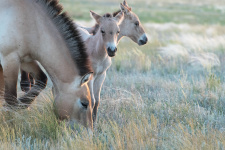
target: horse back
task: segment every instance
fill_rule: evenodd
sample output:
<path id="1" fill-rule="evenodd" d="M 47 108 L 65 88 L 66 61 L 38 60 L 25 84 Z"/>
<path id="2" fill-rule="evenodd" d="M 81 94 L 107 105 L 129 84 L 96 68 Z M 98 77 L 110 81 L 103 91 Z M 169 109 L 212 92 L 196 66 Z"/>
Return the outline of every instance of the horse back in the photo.
<path id="1" fill-rule="evenodd" d="M 24 51 L 28 49 L 29 43 L 30 43 L 34 40 L 35 36 L 30 36 L 36 34 L 37 34 L 37 28 L 35 28 L 36 24 L 36 22 L 35 11 L 31 11 L 32 7 L 34 7 L 31 2 L 28 2 L 28 0 L 1 0 L 0 5 L 0 17 L 1 21 L 0 28 L 0 51 L 1 55 L 5 56 L 13 52 L 17 52 L 19 55 L 23 55 Z"/>

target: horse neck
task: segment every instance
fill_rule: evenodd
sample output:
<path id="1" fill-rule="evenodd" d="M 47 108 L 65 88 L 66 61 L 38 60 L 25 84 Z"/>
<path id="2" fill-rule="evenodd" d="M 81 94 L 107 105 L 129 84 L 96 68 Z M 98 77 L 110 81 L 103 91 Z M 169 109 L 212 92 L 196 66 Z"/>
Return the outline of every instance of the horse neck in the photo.
<path id="1" fill-rule="evenodd" d="M 117 41 L 118 44 L 120 41 L 124 36 L 124 35 L 120 33 L 118 36 Z"/>
<path id="2" fill-rule="evenodd" d="M 38 54 L 35 52 L 31 52 L 34 56 L 42 65 L 48 73 L 52 79 L 53 83 L 59 85 L 63 83 L 69 83 L 73 82 L 78 75 L 78 70 L 73 60 L 70 52 L 67 46 L 65 41 L 58 30 L 56 26 L 50 18 L 44 13 L 43 13 L 35 20 L 38 20 L 39 29 L 37 30 L 41 31 L 41 33 L 37 31 L 38 36 L 40 37 L 39 44 Z M 44 36 L 41 34 L 44 33 Z"/>
<path id="3" fill-rule="evenodd" d="M 127 35 L 126 30 L 126 23 L 125 19 L 124 19 L 119 26 L 120 30 L 120 32 L 117 39 L 117 43 L 119 43 L 122 38 Z"/>

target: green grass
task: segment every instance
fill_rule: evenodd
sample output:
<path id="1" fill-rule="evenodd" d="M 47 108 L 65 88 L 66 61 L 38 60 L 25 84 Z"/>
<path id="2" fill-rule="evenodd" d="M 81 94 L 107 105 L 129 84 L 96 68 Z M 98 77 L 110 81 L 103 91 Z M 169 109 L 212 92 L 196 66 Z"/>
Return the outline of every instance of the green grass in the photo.
<path id="1" fill-rule="evenodd" d="M 165 3 L 164 2 L 162 6 L 161 3 L 153 2 L 145 4 L 147 2 L 142 2 L 138 3 L 134 1 L 130 4 L 135 13 L 139 16 L 141 21 L 146 23 L 147 22 L 165 23 L 168 22 L 182 23 L 199 24 L 206 24 L 210 25 L 214 24 L 218 24 L 225 25 L 225 20 L 224 18 L 225 12 L 220 10 L 216 7 L 212 5 L 196 5 L 192 4 L 188 5 L 187 3 Z M 78 19 L 87 20 L 91 20 L 90 16 L 88 12 L 91 10 L 95 11 L 101 14 L 108 12 L 113 12 L 119 9 L 119 1 L 96 1 L 86 0 L 82 1 L 68 0 L 62 0 L 65 8 L 71 12 L 73 19 L 80 20 Z"/>
<path id="2" fill-rule="evenodd" d="M 148 2 L 131 0 L 130 2 L 134 12 L 137 13 L 147 32 L 149 37 L 149 44 L 140 47 L 127 38 L 124 38 L 118 46 L 118 51 L 109 70 L 101 92 L 101 103 L 99 109 L 98 122 L 91 137 L 81 126 L 76 127 L 77 130 L 72 130 L 67 126 L 67 122 L 59 122 L 54 114 L 53 100 L 50 88 L 41 94 L 29 110 L 13 111 L 6 111 L 2 106 L 0 110 L 1 115 L 0 120 L 0 149 L 120 149 L 225 149 L 225 80 L 224 76 L 225 72 L 225 38 L 224 15 L 222 11 L 217 9 L 217 4 L 223 3 L 215 0 L 208 0 L 196 5 L 194 1 L 182 0 L 179 4 L 177 0 L 164 1 L 164 0 Z M 99 13 L 111 12 L 117 10 L 120 1 L 104 1 L 98 0 L 92 1 L 88 1 L 61 0 L 65 8 L 77 20 L 91 21 L 88 10 L 93 10 Z"/>

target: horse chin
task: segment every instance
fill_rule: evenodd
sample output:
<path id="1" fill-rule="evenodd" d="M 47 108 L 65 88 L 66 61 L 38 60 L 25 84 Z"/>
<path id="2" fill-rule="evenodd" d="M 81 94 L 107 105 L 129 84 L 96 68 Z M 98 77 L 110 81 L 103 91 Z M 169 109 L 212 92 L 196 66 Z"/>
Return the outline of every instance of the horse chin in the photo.
<path id="1" fill-rule="evenodd" d="M 117 54 L 114 52 L 109 52 L 108 50 L 108 55 L 109 57 L 113 57 Z"/>

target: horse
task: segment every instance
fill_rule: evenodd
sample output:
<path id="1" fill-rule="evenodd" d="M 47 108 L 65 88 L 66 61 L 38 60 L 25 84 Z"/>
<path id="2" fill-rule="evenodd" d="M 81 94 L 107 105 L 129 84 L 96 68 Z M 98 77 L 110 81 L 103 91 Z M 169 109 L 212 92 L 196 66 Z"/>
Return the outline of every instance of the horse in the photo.
<path id="1" fill-rule="evenodd" d="M 117 11 L 113 13 L 114 18 L 118 13 L 122 12 L 120 11 L 124 12 L 124 19 L 120 25 L 120 33 L 118 37 L 118 43 L 124 36 L 129 37 L 132 41 L 136 43 L 140 46 L 145 45 L 148 41 L 148 39 L 143 27 L 138 16 L 133 12 L 132 13 L 132 9 L 125 0 L 123 1 L 123 5 L 121 2 L 120 4 L 120 10 Z M 88 28 L 89 27 L 84 27 L 80 25 L 77 25 L 81 28 L 82 28 L 86 30 L 91 34 L 95 35 L 97 30 L 98 30 L 99 26 L 98 24 L 95 24 L 95 26 Z"/>
<path id="2" fill-rule="evenodd" d="M 0 17 L 2 21 L 0 25 L 0 76 L 1 90 L 4 86 L 4 97 L 6 104 L 9 108 L 27 108 L 45 87 L 46 86 L 47 78 L 45 74 L 39 66 L 38 62 L 43 66 L 49 75 L 53 83 L 54 102 L 56 114 L 59 119 L 67 119 L 72 126 L 75 123 L 80 123 L 89 129 L 93 129 L 92 113 L 90 92 L 87 84 L 92 76 L 93 71 L 87 53 L 85 46 L 76 26 L 74 26 L 73 22 L 66 12 L 63 12 L 62 6 L 58 1 L 54 0 L 0 0 Z M 18 98 L 17 97 L 17 83 L 19 70 L 20 68 L 27 72 L 31 73 L 33 78 L 35 79 L 35 85 L 24 95 Z"/>
<path id="3" fill-rule="evenodd" d="M 131 6 L 130 8 L 125 0 L 122 5 L 122 2 L 120 5 L 121 10 L 118 11 L 112 14 L 115 18 L 120 12 L 124 12 L 124 17 L 122 21 L 119 25 L 120 31 L 117 40 L 117 45 L 121 39 L 125 36 L 130 38 L 131 39 L 140 46 L 146 44 L 148 40 L 148 39 L 145 32 L 143 27 L 138 17 L 135 13 L 131 11 Z M 91 55 L 93 54 L 88 54 L 92 56 L 91 59 L 92 66 L 94 70 L 94 79 L 92 79 L 89 83 L 89 87 L 92 92 L 92 88 L 93 89 L 94 97 L 92 95 L 93 111 L 93 120 L 94 124 L 97 119 L 97 113 L 100 102 L 100 94 L 102 86 L 106 76 L 106 72 L 109 67 L 110 67 L 111 63 L 111 58 L 106 58 L 109 60 L 102 63 L 96 63 L 101 58 L 101 54 L 100 53 L 95 56 Z M 97 34 L 101 31 L 102 33 L 101 25 L 97 23 L 94 27 L 88 28 L 80 26 L 82 33 L 82 38 L 87 42 L 88 33 L 93 36 Z M 90 87 L 90 84 L 93 84 L 93 87 Z"/>
<path id="4" fill-rule="evenodd" d="M 99 28 L 95 35 L 91 35 L 86 31 L 81 28 L 79 30 L 81 34 L 83 39 L 85 40 L 85 44 L 87 48 L 88 55 L 89 55 L 94 73 L 93 77 L 88 84 L 90 89 L 92 102 L 93 112 L 93 122 L 95 122 L 97 118 L 97 110 L 99 103 L 100 96 L 100 92 L 101 88 L 106 76 L 106 72 L 107 70 L 111 65 L 111 57 L 115 56 L 115 54 L 117 50 L 117 39 L 120 32 L 119 26 L 120 24 L 123 20 L 124 16 L 123 12 L 118 13 L 115 17 L 108 13 L 103 16 L 101 16 L 92 11 L 91 12 L 91 16 L 95 19 L 99 26 Z"/>

